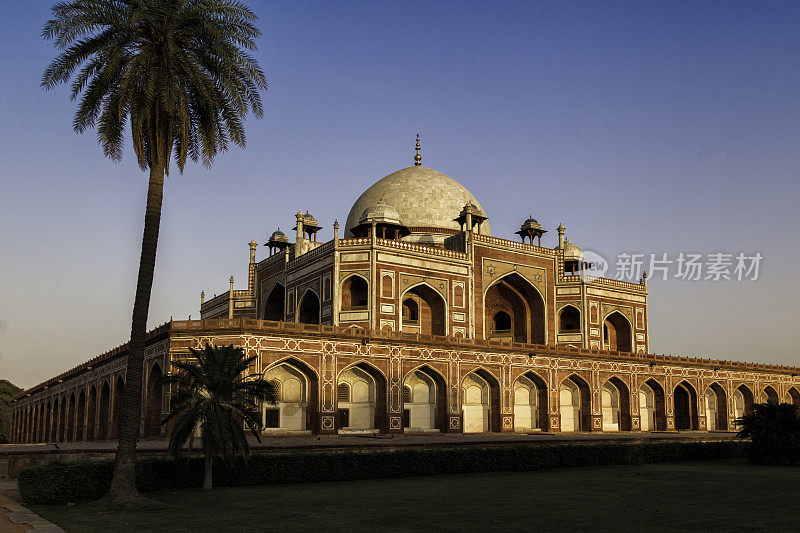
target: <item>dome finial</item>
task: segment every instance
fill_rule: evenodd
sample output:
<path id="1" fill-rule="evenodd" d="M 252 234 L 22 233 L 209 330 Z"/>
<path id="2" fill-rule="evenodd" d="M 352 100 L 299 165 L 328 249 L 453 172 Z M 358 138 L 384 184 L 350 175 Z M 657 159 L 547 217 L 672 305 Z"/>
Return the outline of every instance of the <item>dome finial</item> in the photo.
<path id="1" fill-rule="evenodd" d="M 421 166 L 420 143 L 420 138 L 419 134 L 417 134 L 416 139 L 416 153 L 414 157 L 414 166 Z"/>

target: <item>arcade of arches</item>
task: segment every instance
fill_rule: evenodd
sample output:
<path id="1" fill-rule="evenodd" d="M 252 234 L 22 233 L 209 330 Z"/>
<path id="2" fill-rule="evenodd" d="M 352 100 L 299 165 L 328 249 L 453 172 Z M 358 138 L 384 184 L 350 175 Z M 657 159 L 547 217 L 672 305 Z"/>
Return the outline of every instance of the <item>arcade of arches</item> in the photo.
<path id="1" fill-rule="evenodd" d="M 274 384 L 278 397 L 276 405 L 262 405 L 262 421 L 267 433 L 315 434 L 320 433 L 451 432 L 477 433 L 509 431 L 608 432 L 684 430 L 735 431 L 734 420 L 747 412 L 756 401 L 778 400 L 800 406 L 800 382 L 790 382 L 790 375 L 751 374 L 760 380 L 738 381 L 743 374 L 717 370 L 714 379 L 701 379 L 675 367 L 669 371 L 639 364 L 636 372 L 617 372 L 621 362 L 596 359 L 597 372 L 588 370 L 584 360 L 543 354 L 499 353 L 489 347 L 449 345 L 446 352 L 433 343 L 414 345 L 392 343 L 378 338 L 340 337 L 295 338 L 286 332 L 276 336 L 243 334 L 246 342 L 259 355 L 258 364 L 266 379 Z M 62 442 L 112 439 L 117 436 L 122 394 L 125 384 L 124 374 L 118 371 L 73 385 L 68 379 L 35 395 L 14 401 L 14 442 Z M 165 438 L 169 430 L 161 426 L 169 394 L 155 385 L 170 362 L 165 353 L 145 364 L 142 425 L 143 438 Z M 436 301 L 426 285 L 406 293 L 417 306 L 424 301 L 432 314 Z M 189 332 L 175 339 L 176 346 L 197 346 L 207 338 L 201 333 Z M 242 332 L 214 339 L 217 344 L 242 343 Z"/>

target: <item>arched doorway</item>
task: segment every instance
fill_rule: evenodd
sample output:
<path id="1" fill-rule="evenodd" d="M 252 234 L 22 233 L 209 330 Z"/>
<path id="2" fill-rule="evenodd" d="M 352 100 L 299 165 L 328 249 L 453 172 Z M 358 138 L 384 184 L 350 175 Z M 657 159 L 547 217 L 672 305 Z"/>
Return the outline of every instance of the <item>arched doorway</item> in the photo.
<path id="1" fill-rule="evenodd" d="M 265 431 L 270 432 L 302 431 L 307 432 L 315 428 L 316 421 L 317 389 L 317 379 L 315 374 L 308 366 L 296 359 L 282 361 L 270 367 L 264 374 L 264 379 L 274 384 L 278 398 L 276 405 L 264 404 L 262 413 Z"/>
<path id="2" fill-rule="evenodd" d="M 364 310 L 368 309 L 368 300 L 369 294 L 367 281 L 363 277 L 356 275 L 351 275 L 342 283 L 341 300 L 342 310 Z"/>
<path id="3" fill-rule="evenodd" d="M 737 387 L 734 391 L 734 414 L 736 419 L 740 418 L 751 411 L 754 400 L 754 396 L 750 388 L 743 384 Z"/>
<path id="4" fill-rule="evenodd" d="M 79 442 L 85 440 L 86 430 L 85 423 L 86 425 L 86 397 L 85 390 L 81 389 L 79 394 L 77 408 L 77 422 L 75 440 Z"/>
<path id="5" fill-rule="evenodd" d="M 666 419 L 664 393 L 663 389 L 657 381 L 650 379 L 640 386 L 639 393 L 640 427 L 641 431 L 664 431 L 666 428 Z"/>
<path id="6" fill-rule="evenodd" d="M 87 440 L 91 441 L 95 440 L 96 433 L 97 411 L 97 391 L 94 385 L 90 389 L 87 416 L 87 425 L 86 432 Z"/>
<path id="7" fill-rule="evenodd" d="M 446 304 L 441 294 L 426 284 L 420 284 L 406 291 L 401 298 L 402 304 L 401 331 L 431 335 L 445 336 L 447 331 L 446 312 Z"/>
<path id="8" fill-rule="evenodd" d="M 500 407 L 499 382 L 487 371 L 483 369 L 478 369 L 466 375 L 462 381 L 462 397 L 463 433 L 480 433 L 500 431 Z"/>
<path id="9" fill-rule="evenodd" d="M 792 404 L 800 408 L 800 392 L 794 387 L 790 387 L 787 392 L 785 398 L 783 402 Z"/>
<path id="10" fill-rule="evenodd" d="M 777 403 L 779 402 L 779 397 L 775 389 L 771 386 L 767 385 L 763 390 L 761 394 L 760 401 L 762 403 L 772 402 Z"/>
<path id="11" fill-rule="evenodd" d="M 631 326 L 628 320 L 622 313 L 615 311 L 607 316 L 603 324 L 603 346 L 605 350 L 628 352 L 632 352 Z"/>
<path id="12" fill-rule="evenodd" d="M 571 305 L 567 305 L 562 308 L 559 314 L 559 333 L 580 333 L 581 329 L 580 311 L 575 307 Z"/>
<path id="13" fill-rule="evenodd" d="M 675 427 L 678 430 L 698 430 L 697 404 L 697 394 L 693 387 L 686 381 L 683 381 L 675 387 L 673 394 Z"/>
<path id="14" fill-rule="evenodd" d="M 124 395 L 124 380 L 121 375 L 116 378 L 113 394 L 113 407 L 112 426 L 113 430 L 112 434 L 112 438 L 116 438 L 119 437 L 119 433 Z"/>
<path id="15" fill-rule="evenodd" d="M 74 440 L 75 436 L 75 417 L 76 401 L 74 393 L 70 394 L 68 409 L 67 432 L 65 437 L 65 441 L 69 442 Z"/>
<path id="16" fill-rule="evenodd" d="M 562 381 L 559 390 L 561 431 L 566 432 L 587 431 L 591 431 L 591 404 L 590 389 L 587 383 L 580 376 L 573 374 Z"/>
<path id="17" fill-rule="evenodd" d="M 161 438 L 161 426 L 162 404 L 163 393 L 162 388 L 158 382 L 163 375 L 160 363 L 156 362 L 151 367 L 147 382 L 144 427 L 144 438 Z"/>
<path id="18" fill-rule="evenodd" d="M 706 426 L 707 430 L 712 431 L 719 430 L 724 431 L 728 429 L 727 402 L 727 398 L 724 390 L 717 382 L 711 384 L 706 391 L 704 396 L 706 415 Z"/>
<path id="19" fill-rule="evenodd" d="M 284 285 L 277 282 L 270 292 L 265 302 L 263 319 L 273 321 L 284 321 L 285 297 L 285 289 Z"/>
<path id="20" fill-rule="evenodd" d="M 542 378 L 531 371 L 517 378 L 514 384 L 514 431 L 546 430 L 548 425 L 547 400 L 546 384 Z"/>
<path id="21" fill-rule="evenodd" d="M 67 409 L 67 399 L 64 397 L 62 397 L 60 403 L 59 409 L 58 428 L 58 435 L 57 442 L 64 442 L 66 437 L 66 429 L 67 419 L 66 415 Z"/>
<path id="22" fill-rule="evenodd" d="M 512 339 L 516 342 L 544 344 L 546 340 L 546 320 L 544 299 L 535 287 L 518 273 L 512 273 L 497 280 L 486 290 L 484 298 L 484 339 Z M 504 328 L 498 329 L 498 317 L 501 325 L 509 324 L 510 329 Z"/>
<path id="23" fill-rule="evenodd" d="M 386 431 L 386 380 L 382 373 L 374 367 L 366 363 L 359 363 L 340 372 L 337 385 L 337 427 L 340 432 Z"/>
<path id="24" fill-rule="evenodd" d="M 627 386 L 621 379 L 614 377 L 605 382 L 601 390 L 603 431 L 631 431 L 630 402 L 630 397 Z"/>
<path id="25" fill-rule="evenodd" d="M 318 296 L 315 291 L 308 289 L 303 296 L 298 309 L 298 322 L 308 324 L 320 324 L 320 301 Z"/>
<path id="26" fill-rule="evenodd" d="M 101 388 L 98 415 L 98 440 L 104 440 L 109 438 L 108 427 L 110 411 L 109 413 L 110 401 L 110 392 L 108 382 L 104 382 Z"/>
<path id="27" fill-rule="evenodd" d="M 52 439 L 52 435 L 51 416 L 52 412 L 51 405 L 50 401 L 48 399 L 45 410 L 44 436 L 41 442 L 50 442 Z"/>
<path id="28" fill-rule="evenodd" d="M 442 391 L 444 381 L 438 373 L 426 367 L 422 367 L 409 373 L 404 380 L 403 391 L 403 426 L 405 431 L 435 431 L 441 428 L 444 417 L 444 412 L 441 408 L 446 401 L 446 389 Z"/>

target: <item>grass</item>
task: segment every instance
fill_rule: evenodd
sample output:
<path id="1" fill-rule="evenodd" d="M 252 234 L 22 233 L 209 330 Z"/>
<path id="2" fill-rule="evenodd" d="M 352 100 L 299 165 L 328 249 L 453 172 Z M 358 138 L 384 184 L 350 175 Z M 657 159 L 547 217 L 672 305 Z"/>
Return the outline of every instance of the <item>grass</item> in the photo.
<path id="1" fill-rule="evenodd" d="M 734 530 L 745 529 L 800 530 L 800 515 L 795 508 L 800 497 L 800 468 L 752 466 L 739 459 L 715 461 L 564 469 L 521 473 L 513 472 L 373 480 L 335 483 L 216 489 L 210 494 L 195 490 L 163 491 L 148 494 L 154 501 L 152 507 L 122 514 L 95 502 L 68 506 L 35 506 L 31 509 L 70 532 L 139 531 L 309 531 L 332 530 L 363 531 L 450 531 L 509 528 L 556 530 L 705 530 Z"/>

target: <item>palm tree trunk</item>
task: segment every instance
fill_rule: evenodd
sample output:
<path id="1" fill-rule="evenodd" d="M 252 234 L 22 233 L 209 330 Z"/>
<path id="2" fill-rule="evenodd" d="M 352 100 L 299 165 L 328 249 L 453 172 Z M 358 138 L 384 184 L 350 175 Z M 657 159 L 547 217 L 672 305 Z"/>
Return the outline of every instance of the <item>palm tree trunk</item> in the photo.
<path id="1" fill-rule="evenodd" d="M 135 301 L 133 306 L 131 330 L 121 418 L 119 426 L 119 442 L 116 454 L 114 474 L 108 497 L 115 502 L 124 503 L 139 499 L 135 481 L 136 445 L 139 438 L 142 386 L 143 363 L 149 306 L 153 280 L 162 204 L 165 166 L 162 162 L 151 167 L 148 190 L 145 219 Z"/>
<path id="2" fill-rule="evenodd" d="M 203 490 L 212 490 L 213 486 L 213 461 L 212 457 L 210 453 L 206 452 L 205 454 L 204 467 L 204 477 Z"/>

